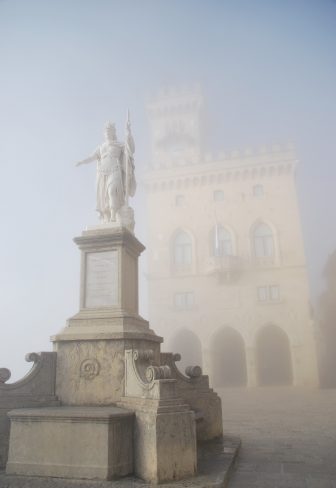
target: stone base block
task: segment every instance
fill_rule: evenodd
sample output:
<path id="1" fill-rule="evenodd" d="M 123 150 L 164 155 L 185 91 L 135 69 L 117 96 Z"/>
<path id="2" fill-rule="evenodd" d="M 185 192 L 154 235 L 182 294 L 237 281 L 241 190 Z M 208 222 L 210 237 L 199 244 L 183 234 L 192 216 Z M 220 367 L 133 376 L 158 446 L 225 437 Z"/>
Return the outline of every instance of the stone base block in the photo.
<path id="1" fill-rule="evenodd" d="M 55 408 L 20 409 L 9 412 L 11 423 L 9 453 L 6 471 L 9 474 L 71 478 L 101 479 L 106 480 L 127 475 L 133 472 L 133 413 L 121 408 L 113 407 L 54 407 Z"/>
<path id="2" fill-rule="evenodd" d="M 231 485 L 229 482 L 234 463 L 239 451 L 240 443 L 239 439 L 225 437 L 214 441 L 209 441 L 201 445 L 198 451 L 198 473 L 195 477 L 178 481 L 173 481 L 159 485 L 163 488 L 225 488 Z M 96 488 L 155 488 L 152 483 L 145 482 L 140 479 L 133 476 L 126 477 L 114 482 L 97 480 L 84 480 L 80 481 L 76 480 L 51 478 L 7 475 L 0 471 L 0 487 L 13 488 Z"/>
<path id="3" fill-rule="evenodd" d="M 162 483 L 166 481 L 183 479 L 197 475 L 197 455 L 196 434 L 194 414 L 187 405 L 179 405 L 175 398 L 170 405 L 155 407 L 155 401 L 149 401 L 144 399 L 128 398 L 124 397 L 120 403 L 124 407 L 134 410 L 135 414 L 134 433 L 134 473 L 143 480 L 156 484 Z"/>
<path id="4" fill-rule="evenodd" d="M 77 337 L 77 340 L 61 341 L 56 343 L 57 357 L 56 390 L 59 399 L 66 405 L 94 405 L 99 406 L 115 404 L 124 395 L 125 383 L 125 348 L 136 347 L 155 350 L 154 355 L 159 358 L 159 343 L 140 339 L 119 338 L 100 340 L 81 340 Z"/>

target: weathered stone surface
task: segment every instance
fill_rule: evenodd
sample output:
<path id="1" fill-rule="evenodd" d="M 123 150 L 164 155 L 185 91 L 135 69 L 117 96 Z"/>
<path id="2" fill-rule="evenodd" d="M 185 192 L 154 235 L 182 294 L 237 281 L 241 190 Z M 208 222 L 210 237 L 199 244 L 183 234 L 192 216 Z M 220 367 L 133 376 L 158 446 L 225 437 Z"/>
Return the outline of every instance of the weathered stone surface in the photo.
<path id="1" fill-rule="evenodd" d="M 121 228 L 103 228 L 84 232 L 76 241 L 82 251 L 81 280 L 81 300 L 79 312 L 69 320 L 66 327 L 52 339 L 57 360 L 55 386 L 55 367 L 52 387 L 63 406 L 53 409 L 14 410 L 10 413 L 11 423 L 10 450 L 7 466 L 8 473 L 69 478 L 106 479 L 131 473 L 148 482 L 155 483 L 189 478 L 197 474 L 197 444 L 195 415 L 198 420 L 198 439 L 211 439 L 222 435 L 220 399 L 209 387 L 208 378 L 202 375 L 199 367 L 188 368 L 188 378 L 177 370 L 172 354 L 160 355 L 161 339 L 149 328 L 149 324 L 138 315 L 138 282 L 137 259 L 143 247 L 129 231 Z M 121 416 L 111 404 L 116 403 L 123 408 Z M 32 384 L 29 391 L 35 392 Z M 6 377 L 6 370 L 0 377 Z"/>
<path id="2" fill-rule="evenodd" d="M 129 408 L 134 408 L 135 414 L 134 441 L 135 445 L 134 458 L 134 472 L 140 478 L 153 483 L 162 483 L 162 481 L 183 479 L 197 474 L 197 452 L 194 413 L 184 406 L 185 411 L 179 411 L 177 405 L 166 406 L 166 411 L 161 412 L 158 403 L 150 404 L 149 400 L 137 401 L 133 399 L 123 399 L 119 404 Z"/>
<path id="3" fill-rule="evenodd" d="M 5 467 L 7 460 L 10 424 L 7 416 L 7 412 L 15 408 L 26 407 L 37 407 L 58 405 L 59 403 L 55 393 L 56 357 L 56 353 L 52 352 L 42 352 L 38 354 L 34 353 L 26 355 L 26 360 L 34 363 L 33 367 L 29 373 L 22 379 L 13 383 L 0 382 L 0 469 Z M 10 375 L 7 374 L 8 380 Z"/>
<path id="4" fill-rule="evenodd" d="M 80 305 L 79 312 L 67 321 L 67 326 L 51 339 L 56 343 L 71 340 L 86 340 L 132 338 L 146 339 L 160 343 L 163 339 L 157 336 L 149 327 L 149 323 L 140 317 L 138 312 L 138 258 L 144 247 L 129 230 L 122 227 L 116 227 L 107 228 L 103 227 L 92 230 L 83 231 L 82 235 L 74 239 L 81 252 Z M 100 297 L 98 301 L 97 292 Z"/>
<path id="5" fill-rule="evenodd" d="M 84 304 L 85 308 L 100 308 L 116 306 L 119 302 L 118 288 L 119 279 L 118 258 L 118 254 L 116 250 L 108 250 L 110 251 L 91 252 L 86 254 L 86 271 L 85 288 L 84 292 L 85 298 Z"/>
<path id="6" fill-rule="evenodd" d="M 159 362 L 161 337 L 157 336 L 149 327 L 149 323 L 138 315 L 138 257 L 144 247 L 129 230 L 119 227 L 103 228 L 83 232 L 75 241 L 81 251 L 81 278 L 80 311 L 68 320 L 67 326 L 52 338 L 57 356 L 57 373 L 56 390 L 62 402 L 69 405 L 108 405 L 117 401 L 124 395 L 124 350 L 132 348 L 153 350 L 156 361 Z M 103 304 L 99 300 L 107 300 Z"/>
<path id="7" fill-rule="evenodd" d="M 182 374 L 177 367 L 175 361 L 179 360 L 181 356 L 171 353 L 161 353 L 161 364 L 167 364 L 171 370 L 172 378 L 176 379 L 176 388 L 177 392 L 196 414 L 196 422 L 197 440 L 209 440 L 223 435 L 222 410 L 221 399 L 209 386 L 209 380 L 208 376 L 204 375 L 199 367 L 188 366 L 187 370 L 189 377 Z"/>
<path id="8" fill-rule="evenodd" d="M 135 411 L 134 439 L 134 470 L 136 475 L 145 480 L 154 483 L 161 483 L 168 480 L 174 480 L 186 478 L 195 475 L 197 471 L 197 453 L 195 415 L 188 405 L 176 393 L 176 379 L 170 379 L 171 372 L 169 366 L 154 365 L 152 351 L 127 350 L 125 354 L 126 375 L 125 380 L 125 395 L 118 404 Z"/>
<path id="9" fill-rule="evenodd" d="M 155 351 L 155 356 L 159 358 L 159 343 L 140 340 L 114 339 L 116 340 L 62 341 L 57 344 L 57 368 L 56 391 L 63 404 L 68 405 L 109 405 L 118 401 L 124 395 L 125 381 L 125 365 L 124 354 L 125 348 L 136 346 L 146 349 L 150 347 Z"/>
<path id="10" fill-rule="evenodd" d="M 160 484 L 159 487 L 170 488 L 224 488 L 228 486 L 229 480 L 233 465 L 239 450 L 240 443 L 239 439 L 224 437 L 224 439 L 204 443 L 199 450 L 198 461 L 198 474 L 194 477 L 179 481 L 168 482 Z M 112 481 L 88 480 L 75 480 L 51 478 L 7 475 L 0 471 L 0 484 L 1 488 L 152 488 L 157 485 L 145 482 L 132 476 Z"/>
<path id="11" fill-rule="evenodd" d="M 113 303 L 109 302 L 104 304 L 99 308 L 111 308 L 123 310 L 136 314 L 138 313 L 138 264 L 137 260 L 144 247 L 129 230 L 121 227 L 117 228 L 106 229 L 106 228 L 84 231 L 80 237 L 75 238 L 75 242 L 79 247 L 81 251 L 81 284 L 80 309 L 97 308 L 89 306 L 92 293 L 87 286 L 93 278 L 96 287 L 104 288 L 107 292 L 106 282 L 111 283 L 110 290 L 113 293 L 114 299 Z M 112 266 L 105 266 L 105 273 L 95 273 L 91 265 L 93 260 L 98 260 L 99 252 L 106 258 L 106 253 L 110 253 L 113 264 Z"/>
<path id="12" fill-rule="evenodd" d="M 53 408 L 20 409 L 12 411 L 8 414 L 11 420 L 10 445 L 8 460 L 6 470 L 8 474 L 60 477 L 64 478 L 109 479 L 133 473 L 133 414 L 123 409 L 114 407 L 57 407 Z"/>

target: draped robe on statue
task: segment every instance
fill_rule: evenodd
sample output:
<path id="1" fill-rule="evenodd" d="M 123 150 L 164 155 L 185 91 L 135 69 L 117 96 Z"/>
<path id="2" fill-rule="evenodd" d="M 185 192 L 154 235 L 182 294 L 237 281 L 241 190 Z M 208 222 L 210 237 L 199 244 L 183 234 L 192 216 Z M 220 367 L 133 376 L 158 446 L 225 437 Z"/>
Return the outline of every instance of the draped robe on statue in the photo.
<path id="1" fill-rule="evenodd" d="M 104 142 L 94 153 L 97 160 L 97 173 L 96 188 L 97 210 L 100 214 L 107 213 L 111 207 L 116 211 L 122 207 L 125 201 L 124 178 L 123 158 L 124 146 L 115 140 L 114 142 Z"/>

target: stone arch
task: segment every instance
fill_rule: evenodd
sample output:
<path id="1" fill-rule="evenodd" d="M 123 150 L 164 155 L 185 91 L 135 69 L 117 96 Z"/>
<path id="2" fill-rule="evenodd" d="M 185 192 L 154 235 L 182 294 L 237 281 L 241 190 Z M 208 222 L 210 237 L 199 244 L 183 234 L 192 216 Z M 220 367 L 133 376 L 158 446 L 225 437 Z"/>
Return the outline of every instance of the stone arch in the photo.
<path id="1" fill-rule="evenodd" d="M 203 363 L 202 352 L 202 344 L 198 336 L 194 332 L 186 328 L 182 328 L 177 330 L 177 331 L 170 341 L 169 345 L 173 353 L 181 353 L 181 360 L 177 364 L 178 368 L 184 373 L 187 366 L 193 365 L 197 365 L 202 367 Z"/>
<path id="2" fill-rule="evenodd" d="M 244 340 L 240 333 L 234 328 L 227 326 L 216 331 L 212 338 L 211 345 L 212 367 L 212 381 L 214 385 L 218 387 L 231 386 L 246 386 L 247 382 L 247 371 L 245 345 Z"/>
<path id="3" fill-rule="evenodd" d="M 293 369 L 290 344 L 288 336 L 282 328 L 273 324 L 269 324 L 261 328 L 257 334 L 256 341 L 256 358 L 258 383 L 260 386 L 293 385 Z"/>

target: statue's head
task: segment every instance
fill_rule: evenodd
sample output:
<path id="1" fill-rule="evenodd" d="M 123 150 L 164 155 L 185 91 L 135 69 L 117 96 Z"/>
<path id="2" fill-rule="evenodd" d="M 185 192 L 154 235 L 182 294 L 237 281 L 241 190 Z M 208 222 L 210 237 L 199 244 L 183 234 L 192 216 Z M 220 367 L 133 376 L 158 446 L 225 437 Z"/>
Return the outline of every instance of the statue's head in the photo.
<path id="1" fill-rule="evenodd" d="M 116 131 L 115 124 L 108 121 L 105 125 L 105 135 L 106 139 L 111 140 L 115 140 L 117 139 L 116 135 Z"/>

